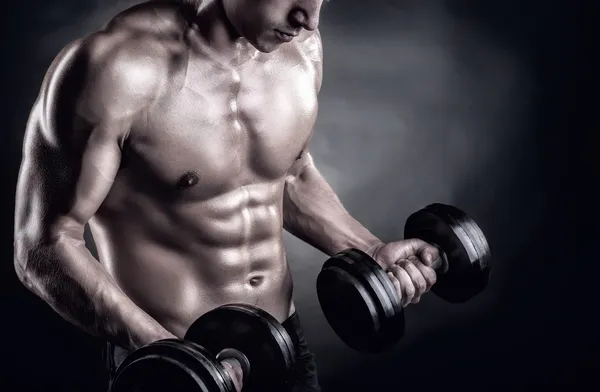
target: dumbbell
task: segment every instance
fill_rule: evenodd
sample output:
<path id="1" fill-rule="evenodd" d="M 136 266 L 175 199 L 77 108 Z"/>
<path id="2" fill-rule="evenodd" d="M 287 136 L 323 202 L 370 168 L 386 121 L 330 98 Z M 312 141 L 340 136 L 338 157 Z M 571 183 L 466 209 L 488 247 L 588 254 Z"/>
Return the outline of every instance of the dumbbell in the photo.
<path id="1" fill-rule="evenodd" d="M 379 353 L 391 347 L 401 339 L 405 331 L 404 309 L 393 284 L 382 267 L 366 253 L 356 249 L 347 249 L 333 256 L 324 263 L 318 275 L 316 284 L 318 300 L 327 321 L 339 338 L 349 347 L 360 352 Z M 432 267 L 436 272 L 437 280 L 430 290 L 438 296 L 451 303 L 459 303 L 464 302 L 480 293 L 487 285 L 491 269 L 490 251 L 488 243 L 479 226 L 464 212 L 453 206 L 436 203 L 427 206 L 409 216 L 404 226 L 404 238 L 417 238 L 437 247 L 441 255 L 433 262 Z"/>
<path id="2" fill-rule="evenodd" d="M 290 391 L 292 387 L 292 375 L 295 356 L 294 346 L 290 336 L 280 323 L 264 310 L 245 304 L 228 304 L 214 309 L 201 316 L 191 325 L 183 339 L 165 339 L 149 344 L 134 351 L 126 357 L 118 370 L 109 392 L 236 392 L 233 380 L 223 365 L 222 361 L 234 359 L 240 363 L 243 373 L 243 391 Z"/>

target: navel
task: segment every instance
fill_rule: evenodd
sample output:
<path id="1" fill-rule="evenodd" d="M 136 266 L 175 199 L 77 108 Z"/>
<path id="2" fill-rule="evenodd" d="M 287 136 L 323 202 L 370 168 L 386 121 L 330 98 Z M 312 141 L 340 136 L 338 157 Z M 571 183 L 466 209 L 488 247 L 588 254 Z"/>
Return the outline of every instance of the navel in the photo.
<path id="1" fill-rule="evenodd" d="M 253 287 L 257 287 L 257 286 L 261 285 L 264 280 L 264 276 L 255 276 L 250 278 L 248 283 Z"/>
<path id="2" fill-rule="evenodd" d="M 199 182 L 200 177 L 198 173 L 194 171 L 188 171 L 182 175 L 179 179 L 177 185 L 178 188 L 182 189 L 189 188 L 195 185 Z"/>

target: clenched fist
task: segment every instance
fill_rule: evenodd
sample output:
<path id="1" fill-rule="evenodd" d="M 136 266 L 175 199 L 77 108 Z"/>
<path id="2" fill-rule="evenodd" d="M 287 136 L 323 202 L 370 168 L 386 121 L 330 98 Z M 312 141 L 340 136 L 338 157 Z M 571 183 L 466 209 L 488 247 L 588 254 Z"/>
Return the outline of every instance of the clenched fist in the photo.
<path id="1" fill-rule="evenodd" d="M 411 303 L 418 303 L 422 295 L 430 290 L 437 278 L 435 271 L 431 267 L 433 261 L 440 256 L 437 248 L 419 239 L 409 239 L 400 241 L 379 244 L 367 250 L 366 253 L 374 259 L 387 273 L 394 285 L 401 299 L 402 306 L 406 306 Z"/>

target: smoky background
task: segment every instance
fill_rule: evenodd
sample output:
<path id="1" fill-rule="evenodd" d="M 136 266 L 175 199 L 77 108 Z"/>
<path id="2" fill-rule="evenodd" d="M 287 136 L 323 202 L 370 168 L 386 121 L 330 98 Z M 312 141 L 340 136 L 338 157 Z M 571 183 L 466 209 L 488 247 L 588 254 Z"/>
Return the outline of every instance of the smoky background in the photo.
<path id="1" fill-rule="evenodd" d="M 576 104 L 574 8 L 567 1 L 435 1 L 335 0 L 324 4 L 320 27 L 324 48 L 324 82 L 320 97 L 320 111 L 310 148 L 317 164 L 353 216 L 384 240 L 402 239 L 404 220 L 414 211 L 432 202 L 452 203 L 468 212 L 484 230 L 492 249 L 494 268 L 489 288 L 467 304 L 450 305 L 432 295 L 424 296 L 420 304 L 406 308 L 407 334 L 390 352 L 376 356 L 359 355 L 343 345 L 328 327 L 316 301 L 315 280 L 325 255 L 286 233 L 285 242 L 295 281 L 295 299 L 307 340 L 317 356 L 320 379 L 325 391 L 344 391 L 460 388 L 464 391 L 544 390 L 557 385 L 572 387 L 584 384 L 600 366 L 594 357 L 600 340 L 592 333 L 599 325 L 590 315 L 593 304 L 592 284 L 587 282 L 597 268 L 590 258 L 577 256 L 591 241 L 579 246 L 580 223 L 566 207 L 572 205 L 580 189 L 567 185 L 574 173 L 586 170 L 570 147 L 582 130 L 571 125 Z M 50 2 L 26 0 L 14 4 L 3 26 L 10 28 L 5 45 L 3 106 L 6 185 L 8 217 L 14 216 L 14 196 L 26 119 L 48 65 L 66 43 L 103 25 L 116 13 L 138 2 L 106 0 L 87 1 L 61 0 Z M 103 380 L 99 343 L 64 322 L 19 283 L 12 268 L 12 239 L 7 240 L 3 290 L 7 347 L 6 390 L 35 391 L 39 390 L 90 391 Z M 93 239 L 87 235 L 89 248 L 95 253 Z"/>

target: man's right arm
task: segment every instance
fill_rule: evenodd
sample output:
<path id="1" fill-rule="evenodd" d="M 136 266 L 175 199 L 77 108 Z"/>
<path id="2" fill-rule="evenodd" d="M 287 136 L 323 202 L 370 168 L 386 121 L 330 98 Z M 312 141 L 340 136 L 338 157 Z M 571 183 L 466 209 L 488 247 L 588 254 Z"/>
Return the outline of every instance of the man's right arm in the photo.
<path id="1" fill-rule="evenodd" d="M 175 337 L 135 304 L 118 286 L 114 280 L 86 248 L 83 235 L 86 222 L 93 216 L 109 192 L 120 165 L 122 141 L 127 137 L 133 119 L 143 113 L 157 91 L 160 69 L 136 50 L 111 50 L 111 43 L 97 38 L 89 38 L 66 47 L 50 67 L 27 125 L 16 195 L 14 261 L 17 274 L 24 285 L 46 302 L 65 319 L 91 334 L 111 341 L 129 349 L 134 349 L 156 340 Z"/>

